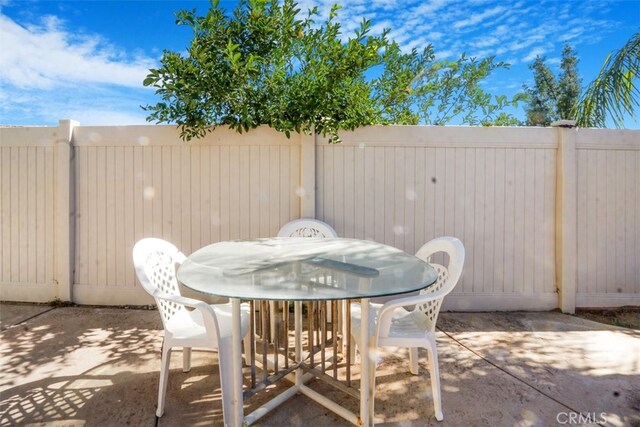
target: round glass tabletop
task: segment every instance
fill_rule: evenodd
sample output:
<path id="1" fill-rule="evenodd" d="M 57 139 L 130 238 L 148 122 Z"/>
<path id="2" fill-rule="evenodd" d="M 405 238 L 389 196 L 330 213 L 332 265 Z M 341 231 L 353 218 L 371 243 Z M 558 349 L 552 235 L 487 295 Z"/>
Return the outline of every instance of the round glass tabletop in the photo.
<path id="1" fill-rule="evenodd" d="M 219 242 L 199 249 L 186 259 L 177 271 L 177 278 L 184 286 L 204 294 L 233 298 L 267 300 L 332 300 L 376 297 L 408 293 L 428 287 L 436 281 L 437 273 L 430 265 L 413 256 L 393 247 L 370 241 L 336 238 L 270 238 Z"/>

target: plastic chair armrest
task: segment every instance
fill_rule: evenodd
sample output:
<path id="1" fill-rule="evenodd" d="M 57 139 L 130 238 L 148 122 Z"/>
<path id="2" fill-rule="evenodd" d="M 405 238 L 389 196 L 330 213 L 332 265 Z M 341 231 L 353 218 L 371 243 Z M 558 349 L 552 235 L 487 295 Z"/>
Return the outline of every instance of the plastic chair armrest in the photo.
<path id="1" fill-rule="evenodd" d="M 213 309 L 208 304 L 203 301 L 192 298 L 186 297 L 179 295 L 168 294 L 163 292 L 157 292 L 153 295 L 157 298 L 173 302 L 192 308 L 209 311 L 213 314 Z"/>
<path id="2" fill-rule="evenodd" d="M 423 304 L 427 302 L 437 300 L 445 297 L 452 289 L 440 289 L 440 290 L 430 293 L 421 294 L 392 300 L 385 303 L 378 312 L 378 317 L 375 330 L 376 337 L 384 336 L 388 335 L 394 311 L 398 308 L 412 306 L 419 304 Z"/>
<path id="3" fill-rule="evenodd" d="M 174 295 L 161 292 L 157 292 L 153 295 L 159 299 L 170 301 L 178 304 L 198 310 L 201 314 L 209 337 L 213 339 L 220 335 L 216 314 L 213 308 L 208 304 L 203 301 L 179 295 Z M 211 335 L 212 331 L 216 335 Z"/>

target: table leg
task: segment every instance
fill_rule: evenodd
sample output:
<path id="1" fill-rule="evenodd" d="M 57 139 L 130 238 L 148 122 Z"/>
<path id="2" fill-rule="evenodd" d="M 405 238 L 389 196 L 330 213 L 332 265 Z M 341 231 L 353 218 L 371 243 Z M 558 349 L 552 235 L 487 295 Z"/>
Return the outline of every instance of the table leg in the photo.
<path id="1" fill-rule="evenodd" d="M 294 308 L 295 326 L 295 355 L 296 363 L 298 366 L 295 371 L 295 384 L 296 388 L 300 388 L 303 383 L 303 373 L 302 369 L 300 365 L 302 361 L 302 301 L 294 301 Z"/>
<path id="2" fill-rule="evenodd" d="M 370 425 L 370 397 L 370 376 L 369 371 L 371 368 L 371 359 L 374 353 L 370 347 L 370 323 L 369 319 L 370 307 L 370 303 L 368 298 L 361 298 L 361 339 L 362 347 L 360 350 L 360 358 L 361 362 L 360 371 L 360 415 L 361 425 L 367 427 Z"/>
<path id="3" fill-rule="evenodd" d="M 234 391 L 232 404 L 233 410 L 233 416 L 231 417 L 234 426 L 242 426 L 243 422 L 243 401 L 242 378 L 241 343 L 242 339 L 241 330 L 241 300 L 237 298 L 231 298 L 232 312 L 232 350 L 233 364 L 232 362 Z"/>

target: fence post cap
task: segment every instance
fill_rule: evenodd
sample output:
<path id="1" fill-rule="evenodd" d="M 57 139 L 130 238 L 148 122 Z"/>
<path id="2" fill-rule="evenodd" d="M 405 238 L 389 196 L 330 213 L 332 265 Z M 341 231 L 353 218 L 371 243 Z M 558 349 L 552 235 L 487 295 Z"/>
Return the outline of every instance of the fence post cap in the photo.
<path id="1" fill-rule="evenodd" d="M 574 120 L 558 120 L 551 123 L 551 127 L 555 127 L 572 128 L 576 127 L 576 121 Z"/>

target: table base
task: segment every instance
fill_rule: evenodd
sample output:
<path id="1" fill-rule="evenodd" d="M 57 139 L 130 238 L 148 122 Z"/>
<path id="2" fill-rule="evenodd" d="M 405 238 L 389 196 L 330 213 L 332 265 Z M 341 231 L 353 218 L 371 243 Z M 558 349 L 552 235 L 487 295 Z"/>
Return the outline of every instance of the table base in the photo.
<path id="1" fill-rule="evenodd" d="M 264 386 L 243 393 L 242 384 L 241 348 L 239 339 L 233 339 L 234 372 L 238 373 L 234 378 L 233 418 L 229 417 L 235 426 L 249 426 L 279 406 L 293 396 L 299 394 L 304 395 L 352 423 L 359 426 L 368 426 L 372 420 L 369 403 L 371 398 L 369 369 L 370 363 L 369 357 L 364 357 L 365 352 L 361 351 L 360 392 L 345 385 L 322 371 L 303 362 L 302 357 L 302 301 L 294 301 L 295 340 L 295 364 L 270 378 Z M 243 397 L 254 395 L 281 378 L 290 377 L 293 372 L 294 385 L 279 394 L 249 414 L 243 415 Z M 360 414 L 357 415 L 307 386 L 306 383 L 315 377 L 360 400 Z M 240 299 L 231 299 L 234 327 L 237 320 L 239 330 L 240 316 Z M 361 342 L 369 344 L 369 322 L 363 322 Z M 369 299 L 362 299 L 362 317 L 368 319 Z M 349 361 L 347 356 L 347 367 Z"/>

